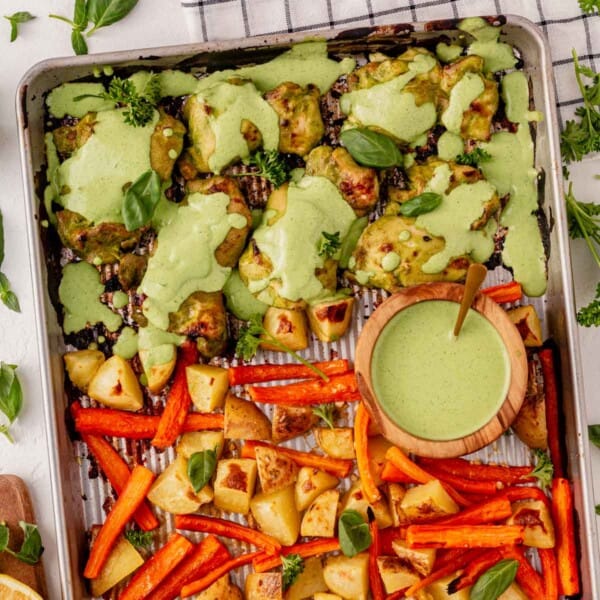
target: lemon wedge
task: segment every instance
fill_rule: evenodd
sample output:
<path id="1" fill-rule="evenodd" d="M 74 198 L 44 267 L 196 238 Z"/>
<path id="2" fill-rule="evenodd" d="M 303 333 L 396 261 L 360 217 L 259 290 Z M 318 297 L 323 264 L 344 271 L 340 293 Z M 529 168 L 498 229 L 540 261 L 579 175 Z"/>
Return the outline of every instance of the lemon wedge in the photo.
<path id="1" fill-rule="evenodd" d="M 6 574 L 0 574 L 0 597 L 3 600 L 43 600 L 42 596 L 23 583 Z"/>

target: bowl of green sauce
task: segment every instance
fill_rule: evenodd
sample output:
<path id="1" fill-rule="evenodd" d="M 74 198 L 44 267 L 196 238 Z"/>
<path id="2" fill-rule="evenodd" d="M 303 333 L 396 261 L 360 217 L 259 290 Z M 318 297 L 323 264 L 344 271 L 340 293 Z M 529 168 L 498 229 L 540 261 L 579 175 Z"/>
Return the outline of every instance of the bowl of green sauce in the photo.
<path id="1" fill-rule="evenodd" d="M 464 289 L 462 285 L 450 283 L 431 283 L 404 289 L 381 304 L 367 322 L 359 338 L 356 351 L 356 372 L 359 388 L 369 411 L 385 437 L 405 449 L 422 456 L 441 457 L 458 456 L 475 451 L 497 439 L 511 424 L 521 407 L 527 387 L 527 355 L 520 334 L 501 307 L 483 294 L 477 294 L 459 335 L 454 337 L 453 331 Z"/>

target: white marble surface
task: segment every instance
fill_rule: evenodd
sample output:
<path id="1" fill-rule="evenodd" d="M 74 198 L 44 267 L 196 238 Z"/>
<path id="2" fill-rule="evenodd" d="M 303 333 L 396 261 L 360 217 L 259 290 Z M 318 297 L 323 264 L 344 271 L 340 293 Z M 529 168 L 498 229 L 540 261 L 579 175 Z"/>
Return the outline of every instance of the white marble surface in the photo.
<path id="1" fill-rule="evenodd" d="M 3 0 L 0 9 L 2 16 L 26 9 L 37 15 L 37 19 L 21 26 L 21 32 L 16 42 L 9 43 L 9 24 L 0 19 L 0 133 L 0 204 L 3 213 L 6 238 L 6 257 L 2 270 L 9 278 L 21 302 L 22 313 L 17 316 L 0 306 L 0 360 L 18 364 L 25 395 L 25 409 L 12 429 L 16 442 L 13 446 L 0 438 L 0 473 L 14 473 L 24 478 L 30 487 L 46 549 L 44 559 L 49 586 L 50 599 L 60 598 L 55 549 L 56 532 L 54 526 L 43 415 L 40 400 L 39 360 L 35 340 L 30 268 L 28 256 L 25 215 L 15 117 L 15 91 L 22 76 L 30 66 L 45 58 L 71 55 L 69 27 L 64 23 L 47 18 L 48 12 L 70 16 L 73 0 Z M 178 0 L 142 0 L 130 15 L 119 24 L 97 31 L 89 41 L 90 52 L 150 47 L 191 42 Z M 600 403 L 597 399 L 600 386 L 600 329 L 583 329 L 579 330 L 586 405 L 589 423 L 600 423 Z M 589 301 L 600 278 L 600 272 L 581 241 L 572 242 L 576 298 L 579 305 Z M 600 185 L 592 176 L 600 171 L 600 160 L 585 162 L 572 168 L 577 196 L 582 200 L 597 201 Z M 596 484 L 596 503 L 600 502 L 600 450 L 593 449 L 593 478 Z"/>

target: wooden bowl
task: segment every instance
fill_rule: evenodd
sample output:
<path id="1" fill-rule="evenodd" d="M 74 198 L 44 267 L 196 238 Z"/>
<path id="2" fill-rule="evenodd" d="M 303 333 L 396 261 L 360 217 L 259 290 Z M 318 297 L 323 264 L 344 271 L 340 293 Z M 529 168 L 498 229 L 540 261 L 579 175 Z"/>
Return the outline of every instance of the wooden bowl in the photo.
<path id="1" fill-rule="evenodd" d="M 445 300 L 460 303 L 465 286 L 451 283 L 431 283 L 407 288 L 389 298 L 380 305 L 367 322 L 360 335 L 356 349 L 355 369 L 359 390 L 374 421 L 384 436 L 393 443 L 408 451 L 421 456 L 438 458 L 459 456 L 473 452 L 496 440 L 511 424 L 522 406 L 527 386 L 528 371 L 526 351 L 519 332 L 501 307 L 482 293 L 476 295 L 472 308 L 487 318 L 498 332 L 508 352 L 511 374 L 507 395 L 496 415 L 482 427 L 469 435 L 451 440 L 435 441 L 415 436 L 400 427 L 390 419 L 379 403 L 375 394 L 371 374 L 371 363 L 376 342 L 383 329 L 398 312 L 416 303 L 431 300 Z"/>

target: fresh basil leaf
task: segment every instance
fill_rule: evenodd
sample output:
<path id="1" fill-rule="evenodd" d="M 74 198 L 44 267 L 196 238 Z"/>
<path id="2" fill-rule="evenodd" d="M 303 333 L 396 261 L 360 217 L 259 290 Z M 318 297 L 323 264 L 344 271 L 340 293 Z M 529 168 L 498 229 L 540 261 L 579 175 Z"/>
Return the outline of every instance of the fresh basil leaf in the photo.
<path id="1" fill-rule="evenodd" d="M 401 204 L 399 211 L 403 215 L 409 217 L 415 217 L 432 211 L 440 205 L 442 201 L 442 195 L 432 192 L 425 192 Z"/>
<path id="2" fill-rule="evenodd" d="M 76 55 L 84 55 L 88 53 L 88 49 L 86 41 L 79 29 L 73 29 L 71 33 L 71 39 L 72 47 Z"/>
<path id="3" fill-rule="evenodd" d="M 6 416 L 10 423 L 14 422 L 21 410 L 22 406 L 22 389 L 18 378 L 15 372 L 16 367 L 0 361 L 0 409 Z"/>
<path id="4" fill-rule="evenodd" d="M 17 297 L 15 293 L 10 290 L 0 295 L 0 298 L 5 306 L 11 310 L 20 313 L 20 305 Z"/>
<path id="5" fill-rule="evenodd" d="M 6 550 L 9 540 L 9 529 L 4 523 L 0 523 L 0 552 Z"/>
<path id="6" fill-rule="evenodd" d="M 128 189 L 125 195 L 122 210 L 122 215 L 126 229 L 130 231 L 134 230 L 148 223 L 152 217 L 161 195 L 161 184 L 159 175 L 153 170 L 148 170 L 139 177 Z"/>
<path id="7" fill-rule="evenodd" d="M 588 433 L 590 441 L 596 446 L 600 448 L 600 424 L 593 425 L 588 425 Z"/>
<path id="8" fill-rule="evenodd" d="M 88 32 L 88 36 L 97 29 L 110 25 L 124 18 L 137 4 L 139 0 L 88 0 L 88 17 L 94 23 L 94 27 Z"/>
<path id="9" fill-rule="evenodd" d="M 600 515 L 600 505 L 596 505 L 595 508 L 595 513 L 598 515 Z"/>
<path id="10" fill-rule="evenodd" d="M 24 541 L 19 551 L 15 553 L 11 552 L 15 557 L 29 565 L 34 565 L 39 561 L 44 549 L 39 531 L 36 525 L 20 521 L 19 526 L 23 529 L 24 535 Z"/>
<path id="11" fill-rule="evenodd" d="M 5 255 L 4 250 L 4 238 L 3 217 L 1 211 L 0 214 L 0 266 L 2 265 L 4 258 Z"/>
<path id="12" fill-rule="evenodd" d="M 203 451 L 192 454 L 188 461 L 187 470 L 188 477 L 195 492 L 199 492 L 209 481 L 215 471 L 217 460 L 216 450 L 212 450 L 208 449 Z"/>
<path id="13" fill-rule="evenodd" d="M 339 260 L 339 267 L 343 269 L 349 268 L 348 267 L 349 260 L 354 250 L 363 231 L 366 227 L 368 223 L 368 217 L 362 217 L 355 220 L 351 225 L 341 244 Z"/>
<path id="14" fill-rule="evenodd" d="M 500 561 L 482 574 L 472 588 L 470 594 L 470 600 L 496 600 L 511 584 L 514 580 L 518 569 L 519 564 L 517 560 L 508 559 Z"/>
<path id="15" fill-rule="evenodd" d="M 30 13 L 26 11 L 20 11 L 16 12 L 9 16 L 4 17 L 10 22 L 11 26 L 11 33 L 10 42 L 14 42 L 17 38 L 18 34 L 18 24 L 24 23 L 31 20 L 36 17 Z"/>
<path id="16" fill-rule="evenodd" d="M 73 22 L 75 27 L 83 31 L 87 27 L 88 23 L 88 4 L 87 0 L 75 0 L 74 9 L 74 13 Z"/>
<path id="17" fill-rule="evenodd" d="M 343 131 L 340 136 L 341 141 L 356 162 L 362 165 L 372 167 L 385 168 L 402 165 L 403 161 L 402 154 L 392 139 L 386 135 L 364 128 L 354 128 Z"/>
<path id="18" fill-rule="evenodd" d="M 371 544 L 372 540 L 368 525 L 361 514 L 355 510 L 345 510 L 340 516 L 338 523 L 338 535 L 341 549 L 344 555 L 351 557 L 369 548 Z"/>

